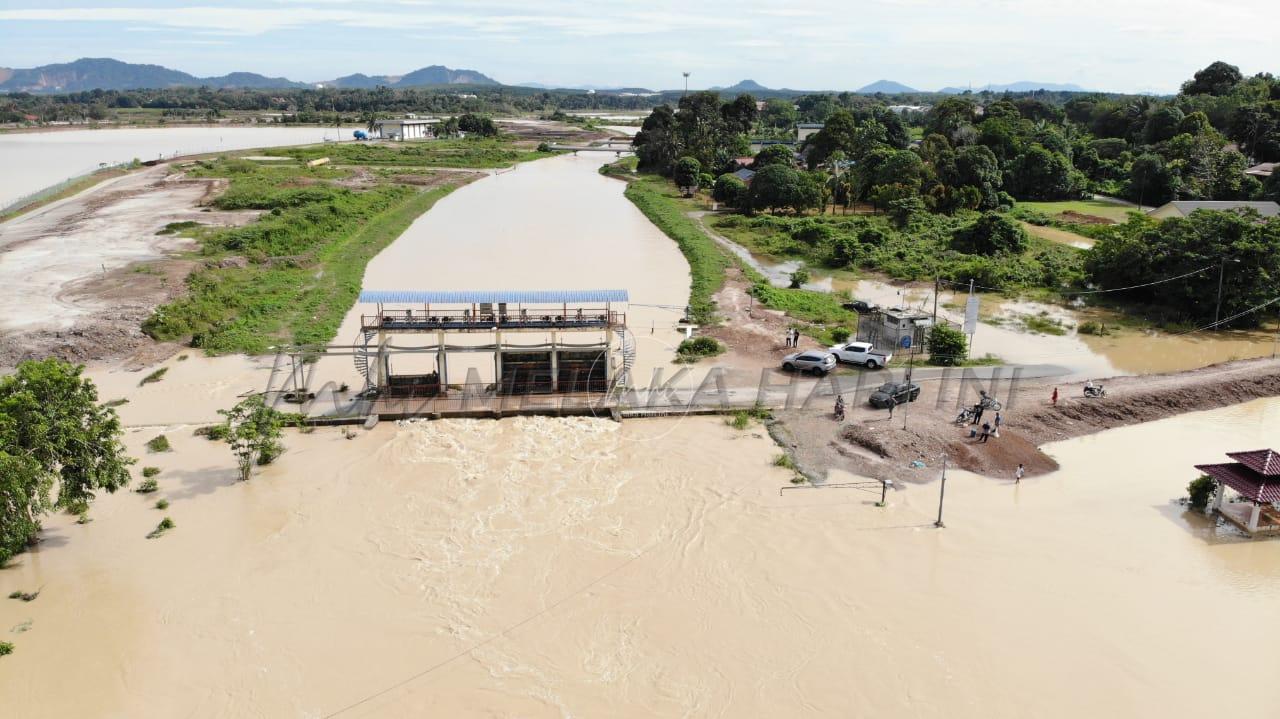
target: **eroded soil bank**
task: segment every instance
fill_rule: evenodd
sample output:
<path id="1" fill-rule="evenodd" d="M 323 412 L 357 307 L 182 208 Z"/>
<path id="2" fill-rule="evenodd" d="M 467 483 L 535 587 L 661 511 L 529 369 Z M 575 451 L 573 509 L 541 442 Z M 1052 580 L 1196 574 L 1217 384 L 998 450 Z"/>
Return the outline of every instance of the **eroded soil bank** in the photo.
<path id="1" fill-rule="evenodd" d="M 916 481 L 934 477 L 910 466 L 914 460 L 934 468 L 945 454 L 952 466 L 992 477 L 1010 477 L 1020 462 L 1031 476 L 1057 470 L 1058 464 L 1040 447 L 1044 444 L 1202 410 L 1212 409 L 1280 395 L 1280 362 L 1269 358 L 1241 361 L 1172 374 L 1122 377 L 1100 380 L 1108 392 L 1106 398 L 1084 399 L 1082 383 L 1060 383 L 1050 378 L 996 383 L 924 380 L 920 401 L 896 408 L 892 421 L 887 412 L 865 406 L 865 394 L 857 397 L 843 426 L 835 422 L 828 407 L 779 413 L 781 428 L 800 464 L 818 477 L 832 467 L 862 475 Z M 968 436 L 970 426 L 957 426 L 954 421 L 961 407 L 976 402 L 978 389 L 991 389 L 1005 404 L 1000 435 L 983 444 Z M 994 413 L 986 412 L 982 421 L 994 423 Z M 1055 387 L 1060 392 L 1057 404 L 1050 402 Z"/>

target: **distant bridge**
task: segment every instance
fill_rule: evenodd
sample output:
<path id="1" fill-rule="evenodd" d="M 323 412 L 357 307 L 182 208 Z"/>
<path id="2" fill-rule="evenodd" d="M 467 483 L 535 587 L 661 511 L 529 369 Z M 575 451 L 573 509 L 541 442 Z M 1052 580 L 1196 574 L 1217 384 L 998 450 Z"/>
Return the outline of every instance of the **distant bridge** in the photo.
<path id="1" fill-rule="evenodd" d="M 554 151 L 568 151 L 576 153 L 581 152 L 611 152 L 618 156 L 625 152 L 632 152 L 632 148 L 628 145 L 624 147 L 615 147 L 607 145 L 572 145 L 552 144 L 549 148 Z"/>

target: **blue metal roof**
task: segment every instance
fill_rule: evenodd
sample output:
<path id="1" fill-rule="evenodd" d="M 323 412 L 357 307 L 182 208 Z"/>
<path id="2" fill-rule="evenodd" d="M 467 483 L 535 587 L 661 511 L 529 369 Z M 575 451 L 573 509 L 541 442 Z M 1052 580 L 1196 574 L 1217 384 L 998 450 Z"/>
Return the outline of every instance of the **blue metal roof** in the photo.
<path id="1" fill-rule="evenodd" d="M 594 290 L 544 290 L 526 291 L 492 290 L 433 291 L 429 290 L 363 290 L 359 297 L 359 302 L 365 304 L 426 304 L 430 303 L 447 304 L 495 303 L 521 304 L 561 304 L 628 302 L 629 296 L 627 290 L 613 289 L 598 289 Z"/>

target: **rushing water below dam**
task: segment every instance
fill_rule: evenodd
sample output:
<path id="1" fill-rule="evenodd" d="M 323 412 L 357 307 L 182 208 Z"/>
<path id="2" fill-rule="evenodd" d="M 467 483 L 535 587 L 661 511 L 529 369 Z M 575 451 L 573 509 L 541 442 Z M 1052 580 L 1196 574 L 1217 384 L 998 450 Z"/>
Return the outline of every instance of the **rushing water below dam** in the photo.
<path id="1" fill-rule="evenodd" d="M 350 442 L 335 428 L 287 436 L 288 454 L 248 483 L 236 482 L 225 446 L 173 430 L 174 452 L 146 457 L 163 470 L 160 494 L 103 496 L 83 527 L 60 515 L 49 520 L 44 543 L 0 573 L 0 592 L 42 590 L 36 602 L 0 601 L 0 627 L 18 648 L 0 672 L 7 712 L 19 717 L 248 716 L 601 716 L 1156 717 L 1252 713 L 1270 701 L 1280 623 L 1270 620 L 1280 596 L 1280 542 L 1239 541 L 1173 502 L 1196 472 L 1190 465 L 1274 441 L 1280 400 L 1266 400 L 1049 445 L 1062 471 L 1020 484 L 954 473 L 947 484 L 946 530 L 934 529 L 937 482 L 891 492 L 888 508 L 875 507 L 879 493 L 839 489 L 786 491 L 790 474 L 770 462 L 777 450 L 758 425 L 742 433 L 711 417 L 617 423 L 590 419 L 449 420 L 382 426 Z M 143 538 L 164 513 L 178 525 L 161 539 Z M 154 429 L 130 433 L 128 447 L 139 453 Z M 150 507 L 158 495 L 173 502 L 163 514 Z"/>
<path id="2" fill-rule="evenodd" d="M 93 170 L 101 164 L 116 164 L 138 159 L 144 161 L 183 155 L 276 146 L 310 144 L 337 138 L 338 130 L 332 127 L 293 127 L 287 128 L 202 126 L 198 127 L 133 128 L 0 133 L 0 208 L 19 198 Z"/>

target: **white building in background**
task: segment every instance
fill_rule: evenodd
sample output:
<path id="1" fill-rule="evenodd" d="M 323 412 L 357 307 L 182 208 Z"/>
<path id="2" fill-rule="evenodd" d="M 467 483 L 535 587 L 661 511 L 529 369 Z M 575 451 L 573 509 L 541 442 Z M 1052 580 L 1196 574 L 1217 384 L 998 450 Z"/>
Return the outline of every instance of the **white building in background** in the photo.
<path id="1" fill-rule="evenodd" d="M 824 123 L 798 123 L 796 126 L 796 142 L 802 142 L 823 129 Z"/>
<path id="2" fill-rule="evenodd" d="M 402 118 L 404 119 L 375 120 L 376 137 L 383 139 L 405 140 L 418 139 L 426 139 L 433 136 L 431 126 L 438 123 L 439 119 L 429 118 L 422 119 L 414 118 Z"/>

